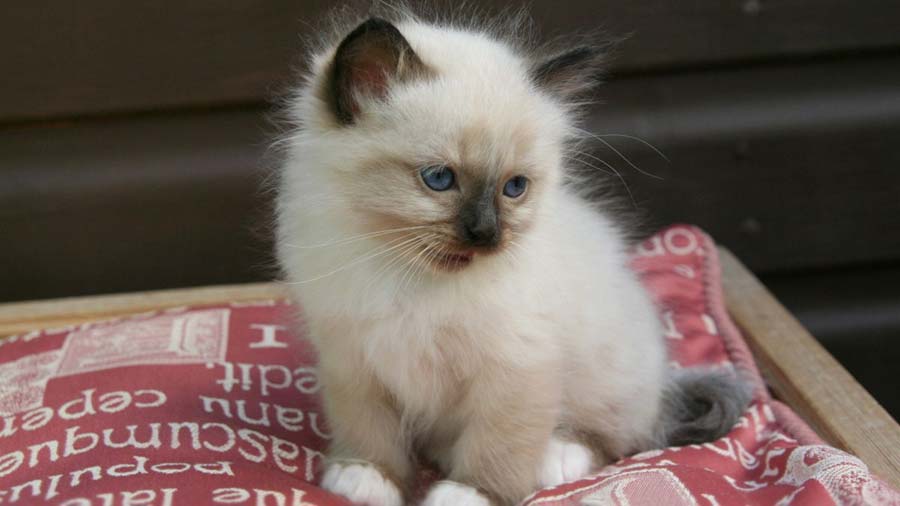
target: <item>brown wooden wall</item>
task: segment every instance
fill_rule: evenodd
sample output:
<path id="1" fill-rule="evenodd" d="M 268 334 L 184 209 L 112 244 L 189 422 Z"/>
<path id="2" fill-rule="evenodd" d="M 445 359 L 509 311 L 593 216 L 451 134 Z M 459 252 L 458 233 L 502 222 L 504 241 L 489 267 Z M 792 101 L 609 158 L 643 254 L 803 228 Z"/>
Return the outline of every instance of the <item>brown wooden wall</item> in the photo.
<path id="1" fill-rule="evenodd" d="M 751 266 L 831 348 L 858 362 L 858 374 L 883 374 L 886 370 L 865 366 L 874 358 L 900 360 L 900 293 L 885 284 L 900 277 L 900 21 L 900 2 L 893 0 L 693 0 L 582 0 L 573 2 L 533 1 L 532 13 L 544 35 L 599 28 L 630 37 L 621 46 L 587 125 L 594 133 L 638 136 L 664 151 L 667 163 L 642 144 L 620 136 L 607 138 L 636 165 L 663 178 L 645 176 L 601 145 L 592 153 L 620 170 L 649 229 L 675 220 L 699 224 Z M 0 301 L 269 279 L 274 275 L 268 236 L 268 196 L 258 189 L 267 172 L 266 147 L 271 130 L 264 119 L 271 99 L 287 86 L 302 57 L 303 38 L 315 33 L 329 1 L 273 0 L 210 1 L 7 0 L 0 16 L 0 233 Z M 598 175 L 621 194 L 625 195 L 619 179 Z M 482 2 L 494 12 L 506 2 Z"/>
<path id="2" fill-rule="evenodd" d="M 299 64 L 303 40 L 316 33 L 333 2 L 302 0 L 193 0 L 189 2 L 170 0 L 121 2 L 113 0 L 6 0 L 0 22 L 0 60 L 7 75 L 0 96 L 0 118 L 7 121 L 256 102 L 264 101 L 290 78 L 292 65 Z M 900 46 L 900 3 L 893 0 L 757 0 L 693 1 L 645 0 L 635 1 L 598 0 L 566 2 L 534 1 L 531 10 L 543 35 L 550 35 L 602 28 L 615 35 L 631 35 L 613 63 L 614 74 L 888 50 Z M 493 0 L 473 3 L 492 13 L 510 3 Z"/>

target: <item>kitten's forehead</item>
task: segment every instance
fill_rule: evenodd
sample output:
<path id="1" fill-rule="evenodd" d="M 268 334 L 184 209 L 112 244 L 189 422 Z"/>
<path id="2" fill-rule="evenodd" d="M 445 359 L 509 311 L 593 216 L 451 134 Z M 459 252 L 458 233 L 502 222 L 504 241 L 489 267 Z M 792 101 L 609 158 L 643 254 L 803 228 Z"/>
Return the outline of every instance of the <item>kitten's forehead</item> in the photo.
<path id="1" fill-rule="evenodd" d="M 401 30 L 430 72 L 429 76 L 394 88 L 388 101 L 372 104 L 372 115 L 360 124 L 368 127 L 356 132 L 363 138 L 376 135 L 381 148 L 406 153 L 408 159 L 421 164 L 446 163 L 462 173 L 496 180 L 508 176 L 544 170 L 550 165 L 563 139 L 566 122 L 558 105 L 536 90 L 530 76 L 526 62 L 506 45 L 479 34 L 437 28 L 413 23 L 401 25 Z"/>
<path id="2" fill-rule="evenodd" d="M 559 136 L 551 130 L 550 122 L 541 121 L 540 107 L 535 105 L 536 97 L 524 92 L 495 96 L 488 95 L 494 90 L 486 90 L 463 79 L 441 79 L 432 83 L 425 83 L 399 92 L 389 109 L 383 112 L 391 118 L 380 125 L 384 130 L 395 131 L 397 143 L 409 146 L 411 151 L 433 159 L 419 160 L 426 163 L 446 163 L 462 171 L 498 177 L 515 170 L 521 171 L 532 165 L 542 165 L 535 157 L 541 156 L 549 140 Z"/>
<path id="3" fill-rule="evenodd" d="M 518 167 L 522 170 L 529 164 L 529 157 L 536 134 L 532 125 L 525 122 L 508 125 L 499 125 L 484 117 L 478 117 L 461 125 L 455 141 L 455 162 L 462 171 L 475 173 L 484 178 L 492 179 L 506 172 L 514 170 Z"/>

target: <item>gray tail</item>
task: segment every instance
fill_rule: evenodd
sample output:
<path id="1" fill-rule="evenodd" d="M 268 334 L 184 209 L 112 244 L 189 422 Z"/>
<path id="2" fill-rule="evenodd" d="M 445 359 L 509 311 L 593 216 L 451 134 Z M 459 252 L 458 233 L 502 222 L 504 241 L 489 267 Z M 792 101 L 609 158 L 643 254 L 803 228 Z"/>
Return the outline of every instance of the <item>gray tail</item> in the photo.
<path id="1" fill-rule="evenodd" d="M 697 368 L 677 370 L 671 375 L 669 384 L 664 393 L 663 403 L 657 436 L 662 446 L 679 446 L 713 441 L 726 435 L 736 423 L 751 399 L 751 390 L 748 384 L 729 372 Z"/>

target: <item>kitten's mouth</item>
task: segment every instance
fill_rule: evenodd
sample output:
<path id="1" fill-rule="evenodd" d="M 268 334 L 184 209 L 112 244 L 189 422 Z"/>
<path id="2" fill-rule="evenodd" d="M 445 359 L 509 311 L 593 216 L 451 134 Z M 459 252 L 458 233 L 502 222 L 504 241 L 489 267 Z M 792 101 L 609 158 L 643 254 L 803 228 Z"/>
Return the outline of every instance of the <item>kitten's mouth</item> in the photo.
<path id="1" fill-rule="evenodd" d="M 461 270 L 470 264 L 474 257 L 474 253 L 470 251 L 463 251 L 461 252 L 441 252 L 431 257 L 432 264 L 441 270 L 454 271 Z"/>

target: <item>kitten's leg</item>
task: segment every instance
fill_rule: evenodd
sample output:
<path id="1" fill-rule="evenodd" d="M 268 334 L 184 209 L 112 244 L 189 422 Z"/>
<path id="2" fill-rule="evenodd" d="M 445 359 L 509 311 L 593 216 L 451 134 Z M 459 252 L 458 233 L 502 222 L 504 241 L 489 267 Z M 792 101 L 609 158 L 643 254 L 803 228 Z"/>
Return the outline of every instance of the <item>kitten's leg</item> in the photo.
<path id="1" fill-rule="evenodd" d="M 495 503 L 488 499 L 487 495 L 473 487 L 459 482 L 449 480 L 446 480 L 435 483 L 429 491 L 421 506 L 495 506 Z"/>
<path id="2" fill-rule="evenodd" d="M 321 482 L 322 487 L 332 492 L 346 497 L 354 503 L 369 506 L 403 506 L 403 490 L 411 474 L 411 466 L 398 415 L 374 378 L 345 377 L 341 372 L 329 372 L 327 368 L 319 368 L 325 390 L 323 397 L 332 435 L 328 458 L 329 463 Z"/>
<path id="3" fill-rule="evenodd" d="M 617 391 L 611 388 L 604 389 L 593 387 L 593 391 L 604 391 L 609 394 L 605 396 L 588 396 L 592 383 L 586 380 L 578 384 L 582 395 L 572 396 L 566 403 L 567 424 L 573 428 L 575 439 L 592 450 L 595 457 L 595 467 L 600 467 L 634 453 L 654 447 L 653 440 L 655 421 L 659 415 L 659 391 L 653 387 L 643 388 L 630 395 L 611 395 Z"/>
<path id="4" fill-rule="evenodd" d="M 543 457 L 543 460 L 539 468 L 539 483 L 542 488 L 551 487 L 585 477 L 594 469 L 596 459 L 593 451 L 583 444 L 555 434 L 550 440 Z"/>
<path id="5" fill-rule="evenodd" d="M 402 506 L 403 501 L 400 489 L 371 463 L 366 461 L 336 460 L 330 463 L 319 485 L 324 489 L 347 498 L 355 504 L 369 506 Z"/>
<path id="6" fill-rule="evenodd" d="M 460 407 L 464 417 L 464 429 L 451 451 L 449 481 L 441 482 L 429 491 L 423 506 L 503 506 L 516 504 L 538 488 L 538 470 L 557 421 L 560 392 L 554 368 L 545 364 L 517 370 L 486 367 L 482 375 L 473 382 L 468 395 Z"/>
<path id="7" fill-rule="evenodd" d="M 597 463 L 598 467 L 637 452 L 652 448 L 661 405 L 663 387 L 667 369 L 666 351 L 660 337 L 661 332 L 653 322 L 652 316 L 640 317 L 641 309 L 633 310 L 635 322 L 643 321 L 647 325 L 641 326 L 631 323 L 621 325 L 634 327 L 634 333 L 627 338 L 612 342 L 629 344 L 589 350 L 582 353 L 582 359 L 575 361 L 574 375 L 579 380 L 567 384 L 565 407 L 565 423 L 581 442 L 593 450 L 596 456 L 606 461 Z"/>

